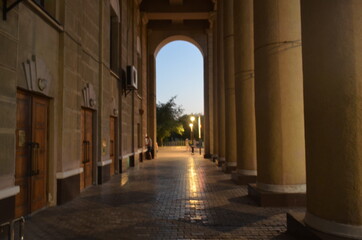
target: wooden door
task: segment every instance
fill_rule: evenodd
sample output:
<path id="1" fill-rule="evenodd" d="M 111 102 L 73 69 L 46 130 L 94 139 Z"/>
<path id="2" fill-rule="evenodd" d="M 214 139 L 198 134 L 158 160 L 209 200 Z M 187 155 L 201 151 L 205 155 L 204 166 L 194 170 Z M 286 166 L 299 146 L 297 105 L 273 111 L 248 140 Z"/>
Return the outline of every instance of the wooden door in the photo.
<path id="1" fill-rule="evenodd" d="M 31 140 L 32 142 L 31 133 L 31 97 L 27 95 L 22 92 L 17 92 L 17 113 L 16 146 L 16 152 L 15 185 L 20 186 L 20 192 L 16 196 L 16 207 L 15 211 L 16 217 L 24 216 L 29 213 L 29 195 L 30 191 L 29 180 L 30 173 L 29 170 L 31 158 L 30 159 L 31 147 Z"/>
<path id="2" fill-rule="evenodd" d="M 48 100 L 37 97 L 33 97 L 32 106 L 32 138 L 33 146 L 32 157 L 31 176 L 32 174 L 31 183 L 31 213 L 45 206 L 46 202 L 46 193 L 47 185 L 46 181 L 47 173 L 47 137 L 48 121 L 47 123 L 48 115 Z"/>
<path id="3" fill-rule="evenodd" d="M 15 182 L 16 185 L 20 186 L 20 193 L 16 195 L 16 208 L 15 213 L 17 217 L 23 216 L 42 208 L 46 206 L 47 201 L 46 197 L 47 181 L 47 147 L 48 125 L 48 107 L 49 103 L 47 99 L 37 96 L 33 96 L 26 92 L 18 91 L 17 94 L 17 113 L 16 146 L 16 159 Z"/>
<path id="4" fill-rule="evenodd" d="M 112 161 L 111 165 L 110 166 L 110 174 L 112 177 L 115 173 L 115 150 L 116 144 L 115 146 L 116 140 L 116 130 L 115 126 L 116 122 L 116 118 L 112 117 L 110 117 L 110 157 Z"/>
<path id="5" fill-rule="evenodd" d="M 81 146 L 82 146 L 81 153 L 82 158 L 81 159 L 81 167 L 83 168 L 83 172 L 81 175 L 80 188 L 81 190 L 87 187 L 92 185 L 93 179 L 93 111 L 86 109 L 82 109 L 81 116 L 81 141 L 82 139 Z"/>

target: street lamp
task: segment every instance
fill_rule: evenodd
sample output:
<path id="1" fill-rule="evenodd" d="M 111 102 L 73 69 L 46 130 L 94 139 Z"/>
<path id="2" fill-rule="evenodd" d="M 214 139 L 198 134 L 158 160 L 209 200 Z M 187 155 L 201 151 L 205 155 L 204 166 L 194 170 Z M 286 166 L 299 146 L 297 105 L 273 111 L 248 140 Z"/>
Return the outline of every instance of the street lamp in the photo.
<path id="1" fill-rule="evenodd" d="M 191 142 L 192 146 L 191 144 L 192 154 L 194 151 L 193 152 L 194 147 L 194 143 L 193 140 L 194 142 L 193 138 L 194 140 L 193 127 L 193 123 L 191 123 L 189 124 L 191 132 L 190 134 L 191 136 Z"/>
<path id="2" fill-rule="evenodd" d="M 201 156 L 201 149 L 202 145 L 201 136 L 201 116 L 199 116 L 198 119 L 198 125 L 199 139 L 199 152 Z"/>
<path id="3" fill-rule="evenodd" d="M 191 130 L 191 140 L 193 146 L 194 144 L 194 138 L 193 127 L 193 123 L 195 120 L 195 116 L 191 116 L 190 118 L 191 122 L 190 124 Z"/>
<path id="4" fill-rule="evenodd" d="M 191 123 L 189 124 L 191 132 L 190 134 L 191 136 L 190 135 L 191 141 L 192 143 L 193 141 L 193 123 Z"/>
<path id="5" fill-rule="evenodd" d="M 193 123 L 191 123 L 189 124 L 191 131 L 192 133 L 193 131 Z"/>

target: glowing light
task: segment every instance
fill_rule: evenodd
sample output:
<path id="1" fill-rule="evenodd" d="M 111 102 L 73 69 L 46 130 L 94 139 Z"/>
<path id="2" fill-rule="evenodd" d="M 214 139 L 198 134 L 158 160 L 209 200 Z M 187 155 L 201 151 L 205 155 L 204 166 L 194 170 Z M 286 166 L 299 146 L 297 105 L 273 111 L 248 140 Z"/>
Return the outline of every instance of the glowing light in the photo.
<path id="1" fill-rule="evenodd" d="M 201 116 L 198 117 L 198 121 L 199 131 L 198 129 L 199 133 L 199 139 L 201 139 Z"/>
<path id="2" fill-rule="evenodd" d="M 122 176 L 120 184 L 121 188 L 123 186 L 127 183 L 128 183 L 129 178 L 127 173 L 126 173 Z"/>
<path id="3" fill-rule="evenodd" d="M 191 197 L 197 197 L 198 188 L 197 185 L 197 173 L 195 168 L 194 159 L 192 158 L 189 159 L 190 163 L 189 176 L 189 181 L 190 187 Z"/>

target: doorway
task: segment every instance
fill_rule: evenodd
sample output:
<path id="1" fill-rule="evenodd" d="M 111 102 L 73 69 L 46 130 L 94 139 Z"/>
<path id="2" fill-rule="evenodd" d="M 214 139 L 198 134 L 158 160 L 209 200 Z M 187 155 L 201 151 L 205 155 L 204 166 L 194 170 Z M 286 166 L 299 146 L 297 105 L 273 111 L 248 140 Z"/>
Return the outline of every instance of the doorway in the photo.
<path id="1" fill-rule="evenodd" d="M 81 154 L 80 167 L 84 169 L 80 176 L 80 191 L 92 185 L 94 177 L 93 176 L 93 110 L 83 108 L 81 111 Z"/>
<path id="2" fill-rule="evenodd" d="M 112 176 L 115 174 L 115 170 L 116 166 L 115 165 L 116 161 L 115 155 L 116 157 L 116 151 L 115 153 L 116 147 L 116 126 L 117 118 L 113 117 L 110 117 L 110 157 L 112 161 L 112 162 L 110 166 L 110 176 Z"/>
<path id="3" fill-rule="evenodd" d="M 46 206 L 47 202 L 47 177 L 48 155 L 48 121 L 49 99 L 41 96 L 35 95 L 24 91 L 18 90 L 17 95 L 16 134 L 16 157 L 15 184 L 20 187 L 20 193 L 16 195 L 16 207 L 15 211 L 16 217 L 24 216 L 34 212 Z"/>

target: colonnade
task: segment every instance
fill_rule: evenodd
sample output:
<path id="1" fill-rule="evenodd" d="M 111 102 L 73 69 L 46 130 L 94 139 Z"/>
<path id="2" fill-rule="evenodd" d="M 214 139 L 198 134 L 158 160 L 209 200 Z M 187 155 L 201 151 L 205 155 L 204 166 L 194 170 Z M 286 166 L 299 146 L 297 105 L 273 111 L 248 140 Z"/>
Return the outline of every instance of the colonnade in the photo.
<path id="1" fill-rule="evenodd" d="M 213 101 L 213 130 L 213 154 L 223 161 L 225 171 L 235 170 L 231 177 L 239 184 L 249 183 L 249 195 L 265 206 L 289 206 L 306 204 L 305 224 L 312 229 L 346 238 L 362 239 L 362 61 L 362 1 L 358 0 L 254 0 L 219 0 L 217 4 L 217 13 L 214 30 L 214 65 L 217 70 L 213 71 Z"/>

